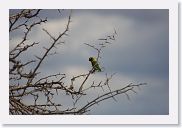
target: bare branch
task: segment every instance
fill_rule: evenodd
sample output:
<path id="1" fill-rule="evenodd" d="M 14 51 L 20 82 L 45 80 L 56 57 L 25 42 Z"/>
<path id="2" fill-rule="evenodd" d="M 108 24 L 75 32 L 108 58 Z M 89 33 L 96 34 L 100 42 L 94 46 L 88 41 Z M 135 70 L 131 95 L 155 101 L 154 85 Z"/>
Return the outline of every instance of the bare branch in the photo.
<path id="1" fill-rule="evenodd" d="M 97 73 L 93 67 L 85 73 L 79 74 L 80 73 L 74 74 L 71 78 L 61 71 L 58 71 L 58 73 L 46 74 L 42 72 L 41 67 L 44 62 L 55 54 L 57 54 L 57 50 L 59 49 L 58 45 L 65 44 L 66 46 L 66 41 L 62 40 L 64 36 L 68 36 L 71 21 L 72 9 L 67 19 L 67 24 L 65 25 L 65 29 L 56 36 L 48 31 L 50 30 L 44 28 L 42 29 L 49 38 L 50 36 L 49 44 L 42 46 L 43 50 L 42 54 L 38 55 L 34 53 L 33 54 L 32 58 L 27 60 L 22 58 L 22 56 L 27 56 L 28 50 L 33 52 L 34 48 L 39 48 L 41 42 L 35 42 L 30 39 L 31 35 L 31 31 L 37 26 L 41 25 L 42 23 L 46 24 L 48 22 L 47 18 L 42 18 L 41 12 L 45 11 L 41 9 L 22 9 L 16 13 L 9 16 L 9 29 L 10 37 L 12 32 L 24 32 L 21 36 L 22 38 L 14 47 L 10 49 L 9 54 L 9 63 L 10 61 L 9 70 L 9 113 L 13 115 L 46 115 L 71 114 L 76 115 L 81 114 L 85 114 L 90 111 L 92 106 L 101 104 L 101 102 L 111 98 L 116 101 L 116 96 L 121 94 L 126 95 L 127 99 L 130 100 L 130 92 L 136 93 L 138 92 L 134 89 L 147 84 L 143 83 L 135 85 L 131 83 L 124 87 L 113 90 L 112 87 L 113 86 L 111 82 L 115 74 L 116 73 L 109 75 L 102 70 L 99 74 L 103 76 L 106 74 L 102 79 L 97 80 L 93 77 Z M 84 44 L 93 50 L 96 54 L 97 62 L 100 64 L 104 50 L 104 48 L 110 46 L 116 39 L 117 33 L 115 28 L 113 33 L 104 37 L 99 38 L 96 42 L 91 44 L 85 42 Z M 57 9 L 55 14 L 61 17 L 64 10 Z M 70 101 L 69 105 L 62 103 L 65 97 Z M 97 92 L 92 99 L 90 96 L 90 92 Z M 24 98 L 30 98 L 30 103 L 25 103 Z M 12 43 L 13 43 L 15 37 L 11 37 Z M 55 100 L 60 97 L 60 100 Z M 85 100 L 86 97 L 90 97 Z"/>

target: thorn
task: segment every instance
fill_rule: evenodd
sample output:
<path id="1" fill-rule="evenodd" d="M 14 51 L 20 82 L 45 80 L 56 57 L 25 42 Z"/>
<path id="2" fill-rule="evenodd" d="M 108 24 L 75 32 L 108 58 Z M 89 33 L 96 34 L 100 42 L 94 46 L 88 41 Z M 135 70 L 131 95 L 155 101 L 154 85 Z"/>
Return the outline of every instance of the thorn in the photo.
<path id="1" fill-rule="evenodd" d="M 44 47 L 42 47 L 46 50 L 48 50 L 48 48 Z"/>
<path id="2" fill-rule="evenodd" d="M 108 40 L 106 39 L 100 38 L 102 39 L 97 39 L 100 40 Z"/>
<path id="3" fill-rule="evenodd" d="M 111 44 L 111 43 L 107 41 L 104 43 L 108 43 Z"/>
<path id="4" fill-rule="evenodd" d="M 114 28 L 114 32 L 117 36 L 117 33 L 115 29 Z"/>
<path id="5" fill-rule="evenodd" d="M 41 60 L 41 58 L 35 55 L 34 55 L 37 59 Z"/>

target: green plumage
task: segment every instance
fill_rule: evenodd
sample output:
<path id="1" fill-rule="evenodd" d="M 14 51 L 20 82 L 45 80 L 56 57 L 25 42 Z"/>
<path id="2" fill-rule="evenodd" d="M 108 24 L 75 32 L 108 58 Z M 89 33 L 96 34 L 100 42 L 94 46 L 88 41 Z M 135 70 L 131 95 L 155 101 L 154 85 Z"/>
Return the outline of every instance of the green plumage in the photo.
<path id="1" fill-rule="evenodd" d="M 91 61 L 92 67 L 93 67 L 95 71 L 101 72 L 101 68 L 100 68 L 98 63 L 96 59 L 97 58 L 91 57 L 89 59 L 90 63 Z"/>

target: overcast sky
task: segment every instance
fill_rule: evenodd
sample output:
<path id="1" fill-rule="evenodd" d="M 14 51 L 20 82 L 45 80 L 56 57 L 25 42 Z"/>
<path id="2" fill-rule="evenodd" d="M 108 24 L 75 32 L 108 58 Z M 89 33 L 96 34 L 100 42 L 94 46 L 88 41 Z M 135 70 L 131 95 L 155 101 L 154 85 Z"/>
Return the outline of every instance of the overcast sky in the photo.
<path id="1" fill-rule="evenodd" d="M 116 40 L 112 44 L 105 48 L 101 54 L 102 58 L 100 61 L 101 67 L 104 67 L 104 72 L 94 74 L 96 81 L 105 78 L 105 73 L 111 74 L 116 72 L 117 73 L 113 79 L 111 84 L 113 89 L 120 88 L 125 86 L 130 83 L 147 83 L 148 85 L 136 90 L 138 94 L 130 94 L 130 99 L 129 101 L 125 95 L 116 96 L 117 102 L 113 101 L 113 99 L 100 103 L 99 106 L 94 106 L 89 114 L 111 114 L 115 115 L 117 114 L 121 115 L 125 114 L 136 115 L 158 115 L 169 114 L 169 27 L 168 10 L 137 10 L 133 9 L 129 10 L 118 10 L 116 9 L 112 10 L 73 10 L 72 19 L 70 26 L 69 36 L 62 39 L 66 43 L 55 50 L 60 53 L 46 59 L 40 69 L 43 75 L 46 75 L 59 72 L 64 73 L 68 76 L 68 78 L 82 73 L 86 73 L 90 70 L 91 66 L 88 60 L 89 56 L 96 56 L 96 52 L 92 49 L 83 43 L 96 44 L 99 38 L 102 38 L 114 32 L 114 28 L 117 32 Z M 29 60 L 36 54 L 43 54 L 42 46 L 45 46 L 50 43 L 50 38 L 42 31 L 42 27 L 48 30 L 51 34 L 56 35 L 63 31 L 68 19 L 69 10 L 63 11 L 61 15 L 55 10 L 42 10 L 40 14 L 43 17 L 48 17 L 48 23 L 42 25 L 33 29 L 28 40 L 40 42 L 42 43 L 32 51 L 28 51 L 26 56 L 20 56 L 25 60 Z M 21 32 L 19 32 L 10 34 L 10 50 L 21 38 Z M 10 10 L 10 14 L 16 11 L 18 10 Z M 95 94 L 94 92 L 89 94 Z M 92 96 L 88 97 L 92 99 Z"/>

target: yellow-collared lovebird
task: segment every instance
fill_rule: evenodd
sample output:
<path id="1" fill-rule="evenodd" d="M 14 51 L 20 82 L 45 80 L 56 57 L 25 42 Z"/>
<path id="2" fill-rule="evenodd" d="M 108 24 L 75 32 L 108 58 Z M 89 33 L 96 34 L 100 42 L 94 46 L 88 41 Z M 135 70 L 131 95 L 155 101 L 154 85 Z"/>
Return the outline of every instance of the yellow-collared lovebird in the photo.
<path id="1" fill-rule="evenodd" d="M 89 60 L 91 62 L 92 66 L 95 71 L 101 72 L 101 68 L 100 68 L 96 58 L 92 57 L 90 57 Z"/>

